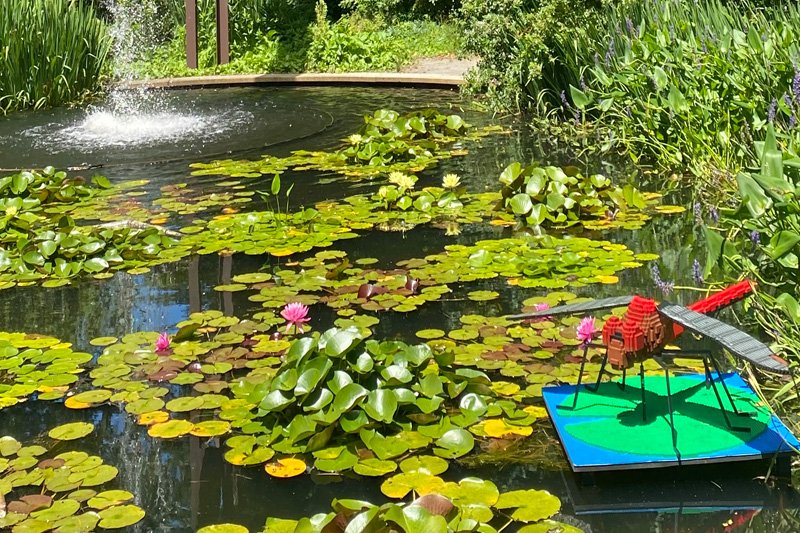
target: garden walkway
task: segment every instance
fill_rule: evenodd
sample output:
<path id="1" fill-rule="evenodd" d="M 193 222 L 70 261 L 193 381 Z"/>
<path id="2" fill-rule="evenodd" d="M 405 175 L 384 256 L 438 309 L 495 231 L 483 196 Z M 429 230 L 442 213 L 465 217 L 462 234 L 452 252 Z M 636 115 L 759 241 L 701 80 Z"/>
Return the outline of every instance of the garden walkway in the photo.
<path id="1" fill-rule="evenodd" d="M 135 81 L 128 83 L 126 87 L 170 88 L 253 85 L 373 85 L 457 87 L 463 84 L 465 73 L 477 63 L 475 59 L 459 59 L 452 57 L 420 58 L 400 72 L 307 73 L 239 74 L 168 78 Z"/>

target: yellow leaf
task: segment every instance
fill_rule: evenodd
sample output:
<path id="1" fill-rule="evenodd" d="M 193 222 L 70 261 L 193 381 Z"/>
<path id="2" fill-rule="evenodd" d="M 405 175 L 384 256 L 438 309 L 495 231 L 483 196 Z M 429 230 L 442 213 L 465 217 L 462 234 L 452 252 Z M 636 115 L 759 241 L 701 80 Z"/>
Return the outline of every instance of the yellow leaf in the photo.
<path id="1" fill-rule="evenodd" d="M 514 221 L 499 219 L 494 219 L 490 221 L 491 225 L 508 227 L 506 226 L 512 226 L 516 223 Z"/>
<path id="2" fill-rule="evenodd" d="M 293 251 L 295 250 L 287 249 L 277 249 L 279 250 L 275 250 L 269 251 L 270 254 L 276 257 L 283 257 L 291 255 L 296 252 Z"/>
<path id="3" fill-rule="evenodd" d="M 537 418 L 547 418 L 548 414 L 545 408 L 540 406 L 528 406 L 523 409 L 523 411 Z"/>
<path id="4" fill-rule="evenodd" d="M 73 409 L 86 409 L 91 407 L 95 404 L 87 403 L 76 400 L 74 396 L 71 396 L 64 401 L 64 405 L 68 408 Z"/>
<path id="5" fill-rule="evenodd" d="M 152 411 L 150 412 L 144 413 L 138 416 L 137 423 L 140 425 L 149 426 L 158 423 L 166 422 L 170 416 L 168 412 L 162 411 Z"/>
<path id="6" fill-rule="evenodd" d="M 532 434 L 532 428 L 528 426 L 514 426 L 510 425 L 503 419 L 491 419 L 485 421 L 483 424 L 483 429 L 488 436 L 498 438 L 514 435 L 528 436 Z"/>
<path id="7" fill-rule="evenodd" d="M 268 474 L 274 477 L 283 478 L 288 478 L 295 477 L 304 473 L 306 469 L 306 465 L 304 461 L 294 458 L 284 458 L 265 465 L 265 469 Z"/>
<path id="8" fill-rule="evenodd" d="M 614 284 L 619 282 L 619 278 L 617 276 L 611 275 L 598 275 L 600 276 L 596 276 L 596 278 L 600 283 L 607 284 Z"/>
<path id="9" fill-rule="evenodd" d="M 519 278 L 510 278 L 507 280 L 507 284 L 510 285 L 515 286 L 519 284 Z"/>
<path id="10" fill-rule="evenodd" d="M 169 218 L 165 217 L 160 217 L 158 218 L 154 218 L 149 221 L 151 222 L 149 223 L 158 225 L 167 223 Z"/>

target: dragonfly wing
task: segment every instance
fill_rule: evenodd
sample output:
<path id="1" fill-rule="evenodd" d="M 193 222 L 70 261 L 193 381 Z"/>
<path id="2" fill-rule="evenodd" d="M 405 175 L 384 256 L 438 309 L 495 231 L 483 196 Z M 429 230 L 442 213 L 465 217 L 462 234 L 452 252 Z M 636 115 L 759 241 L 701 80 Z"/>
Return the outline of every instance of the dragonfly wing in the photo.
<path id="1" fill-rule="evenodd" d="M 507 316 L 504 318 L 513 319 L 519 319 L 568 314 L 578 314 L 598 310 L 624 306 L 628 305 L 632 301 L 633 296 L 620 296 L 572 304 L 568 304 L 551 308 L 545 310 Z"/>
<path id="2" fill-rule="evenodd" d="M 752 336 L 730 325 L 711 317 L 691 310 L 683 306 L 672 304 L 663 304 L 658 308 L 661 314 L 690 330 L 708 337 L 719 343 L 739 358 L 746 360 L 767 371 L 783 374 L 788 374 L 790 370 L 788 364 L 774 353 L 769 347 Z"/>

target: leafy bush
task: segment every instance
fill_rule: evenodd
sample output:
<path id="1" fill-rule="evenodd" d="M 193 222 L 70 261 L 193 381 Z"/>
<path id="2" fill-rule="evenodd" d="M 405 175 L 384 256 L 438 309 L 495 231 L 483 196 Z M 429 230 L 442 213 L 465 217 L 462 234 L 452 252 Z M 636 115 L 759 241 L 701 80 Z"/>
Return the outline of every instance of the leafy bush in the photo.
<path id="1" fill-rule="evenodd" d="M 757 146 L 760 156 L 761 168 L 753 172 L 741 172 L 736 176 L 741 202 L 737 209 L 723 210 L 719 229 L 706 228 L 708 256 L 706 274 L 718 267 L 724 272 L 735 277 L 744 274 L 759 281 L 759 289 L 755 315 L 761 324 L 783 348 L 796 356 L 800 356 L 800 303 L 796 300 L 800 290 L 800 279 L 797 274 L 800 253 L 800 157 L 792 150 L 779 150 L 773 126 L 769 126 L 767 140 Z"/>
<path id="2" fill-rule="evenodd" d="M 485 92 L 494 108 L 520 110 L 534 106 L 540 88 L 539 81 L 553 59 L 551 51 L 559 35 L 571 36 L 581 26 L 597 18 L 600 0 L 581 0 L 577 2 L 568 0 L 464 0 L 461 7 L 459 23 L 464 35 L 464 50 L 480 57 L 478 68 L 470 78 L 470 91 L 475 92 Z"/>
<path id="3" fill-rule="evenodd" d="M 91 7 L 79 1 L 63 0 L 5 0 L 0 3 L 0 93 L 0 114 L 18 109 L 58 105 L 79 99 L 89 92 L 97 90 L 109 48 L 109 40 L 105 25 L 97 18 Z"/>
<path id="4" fill-rule="evenodd" d="M 438 19 L 445 19 L 454 13 L 458 8 L 461 2 L 457 0 L 342 0 L 340 3 L 342 8 L 354 10 L 362 15 L 373 17 L 378 16 L 388 20 L 405 19 L 421 17 L 430 17 Z"/>

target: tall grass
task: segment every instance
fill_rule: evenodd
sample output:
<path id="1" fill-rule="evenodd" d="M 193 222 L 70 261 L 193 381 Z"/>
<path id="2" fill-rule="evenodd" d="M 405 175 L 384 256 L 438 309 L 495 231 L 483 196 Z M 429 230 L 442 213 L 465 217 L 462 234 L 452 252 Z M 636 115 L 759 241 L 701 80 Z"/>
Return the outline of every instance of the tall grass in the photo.
<path id="1" fill-rule="evenodd" d="M 0 112 L 5 113 L 19 109 L 58 105 L 73 101 L 98 88 L 99 81 L 109 49 L 110 43 L 105 24 L 96 17 L 91 6 L 79 0 L 0 0 Z"/>
<path id="2" fill-rule="evenodd" d="M 717 171 L 730 176 L 754 157 L 752 141 L 763 139 L 768 122 L 772 122 L 787 145 L 800 138 L 800 8 L 794 3 L 763 9 L 745 1 L 725 4 L 717 0 L 640 0 L 609 6 L 603 23 L 559 39 L 552 68 L 544 72 L 540 82 L 554 103 L 580 122 L 588 119 L 609 129 L 632 157 L 644 156 L 664 170 L 690 171 L 696 176 L 707 177 Z"/>

